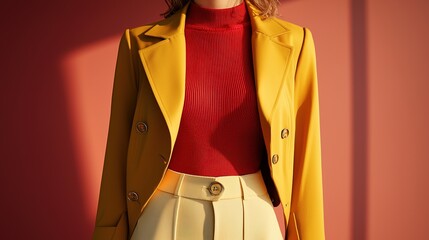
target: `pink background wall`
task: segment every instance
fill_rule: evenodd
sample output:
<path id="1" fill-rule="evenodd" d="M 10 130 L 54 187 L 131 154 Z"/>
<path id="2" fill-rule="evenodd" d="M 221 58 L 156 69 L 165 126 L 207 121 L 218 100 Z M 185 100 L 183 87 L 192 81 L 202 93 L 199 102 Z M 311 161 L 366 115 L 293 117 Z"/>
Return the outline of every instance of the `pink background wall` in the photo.
<path id="1" fill-rule="evenodd" d="M 327 239 L 337 240 L 424 239 L 429 226 L 428 187 L 429 153 L 426 139 L 429 134 L 429 107 L 429 84 L 424 73 L 428 65 L 426 58 L 429 54 L 428 2 L 424 0 L 369 1 L 351 0 L 286 0 L 280 10 L 282 17 L 311 29 L 316 42 L 319 76 L 322 134 L 326 231 Z M 0 204 L 2 239 L 89 239 L 94 222 L 107 130 L 112 82 L 118 39 L 124 28 L 131 27 L 156 20 L 164 7 L 163 1 L 147 6 L 146 0 L 108 1 L 103 2 L 77 0 L 48 2 L 32 1 L 24 3 L 17 1 L 5 3 L 0 10 L 1 37 L 0 128 L 0 175 L 1 193 Z"/>

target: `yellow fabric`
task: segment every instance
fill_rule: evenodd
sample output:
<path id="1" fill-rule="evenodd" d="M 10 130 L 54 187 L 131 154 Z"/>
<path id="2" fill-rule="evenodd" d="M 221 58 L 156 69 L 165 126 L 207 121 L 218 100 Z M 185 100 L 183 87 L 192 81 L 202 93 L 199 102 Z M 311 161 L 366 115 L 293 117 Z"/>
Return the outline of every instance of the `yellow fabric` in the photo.
<path id="1" fill-rule="evenodd" d="M 126 30 L 120 42 L 114 82 L 109 130 L 94 236 L 95 240 L 107 239 L 124 240 L 130 237 L 136 225 L 138 218 L 164 176 L 178 132 L 184 100 L 185 78 L 185 43 L 184 28 L 187 5 L 183 10 L 168 18 L 157 23 Z M 275 18 L 261 19 L 252 5 L 246 2 L 251 14 L 252 32 L 252 44 L 255 78 L 261 124 L 268 155 L 268 164 L 283 207 L 287 226 L 287 240 L 324 240 L 323 202 L 318 94 L 314 42 L 310 30 Z M 148 127 L 146 132 L 137 131 L 136 124 L 143 121 Z M 138 197 L 127 198 L 130 191 Z M 290 133 L 285 137 L 283 129 L 287 129 Z"/>

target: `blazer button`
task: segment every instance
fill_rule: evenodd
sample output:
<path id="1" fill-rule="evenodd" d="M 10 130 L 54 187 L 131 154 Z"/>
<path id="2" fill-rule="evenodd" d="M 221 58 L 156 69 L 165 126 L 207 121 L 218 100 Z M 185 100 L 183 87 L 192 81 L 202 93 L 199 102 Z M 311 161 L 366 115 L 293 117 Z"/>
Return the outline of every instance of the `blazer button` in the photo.
<path id="1" fill-rule="evenodd" d="M 281 138 L 284 139 L 288 137 L 289 135 L 289 130 L 285 128 L 285 130 L 284 128 L 281 132 Z"/>
<path id="2" fill-rule="evenodd" d="M 137 201 L 139 198 L 139 196 L 136 192 L 132 191 L 133 192 L 129 192 L 127 196 L 128 200 L 133 201 Z"/>
<path id="3" fill-rule="evenodd" d="M 275 153 L 272 157 L 272 163 L 275 164 L 278 162 L 279 158 L 280 157 L 276 154 Z"/>
<path id="4" fill-rule="evenodd" d="M 136 124 L 136 128 L 139 133 L 144 133 L 148 131 L 148 125 L 144 122 L 139 122 Z"/>

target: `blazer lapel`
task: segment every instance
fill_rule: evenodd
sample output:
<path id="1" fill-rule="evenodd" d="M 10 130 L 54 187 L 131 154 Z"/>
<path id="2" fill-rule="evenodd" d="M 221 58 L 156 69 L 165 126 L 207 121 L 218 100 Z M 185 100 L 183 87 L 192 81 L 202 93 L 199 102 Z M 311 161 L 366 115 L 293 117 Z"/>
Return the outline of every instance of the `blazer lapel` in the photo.
<path id="1" fill-rule="evenodd" d="M 185 90 L 186 51 L 186 46 L 184 33 L 185 19 L 185 15 L 188 5 L 186 5 L 181 11 L 159 23 L 144 33 L 146 36 L 160 38 L 160 41 L 145 48 L 139 50 L 140 57 L 150 85 L 167 124 L 171 138 L 171 146 L 173 146 L 177 136 L 184 102 Z"/>
<path id="2" fill-rule="evenodd" d="M 252 45 L 254 72 L 261 122 L 266 143 L 270 141 L 270 133 L 271 115 L 285 80 L 285 75 L 289 67 L 289 61 L 293 48 L 282 41 L 287 35 L 289 30 L 277 22 L 279 20 L 273 18 L 261 19 L 259 10 L 246 0 L 250 16 L 252 27 Z"/>
<path id="3" fill-rule="evenodd" d="M 174 145 L 178 133 L 185 97 L 186 45 L 184 31 L 185 25 L 186 13 L 189 2 L 181 11 L 170 17 L 160 22 L 144 33 L 146 36 L 159 38 L 160 41 L 140 50 L 139 53 L 152 90 L 169 128 L 172 146 Z M 285 44 L 281 41 L 282 37 L 290 31 L 271 18 L 262 20 L 257 9 L 247 0 L 246 1 L 250 16 L 252 27 L 252 45 L 254 72 L 261 122 L 266 140 L 269 140 L 270 132 L 269 134 L 270 117 L 277 99 L 279 92 L 284 81 L 284 77 L 289 65 L 289 59 L 292 51 L 292 47 Z"/>

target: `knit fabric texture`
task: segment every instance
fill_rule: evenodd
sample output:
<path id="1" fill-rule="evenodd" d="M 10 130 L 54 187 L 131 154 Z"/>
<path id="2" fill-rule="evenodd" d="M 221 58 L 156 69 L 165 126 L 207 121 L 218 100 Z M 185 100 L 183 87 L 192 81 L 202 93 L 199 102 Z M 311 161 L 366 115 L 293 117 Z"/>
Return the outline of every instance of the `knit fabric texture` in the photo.
<path id="1" fill-rule="evenodd" d="M 250 20 L 245 3 L 226 9 L 208 9 L 191 2 L 187 12 L 185 28 L 186 46 L 186 81 L 184 106 L 179 131 L 173 152 L 169 168 L 176 171 L 195 175 L 212 176 L 242 175 L 257 172 L 260 168 L 261 160 L 267 158 L 259 119 L 252 59 Z"/>

